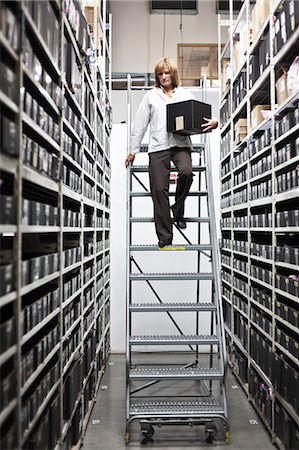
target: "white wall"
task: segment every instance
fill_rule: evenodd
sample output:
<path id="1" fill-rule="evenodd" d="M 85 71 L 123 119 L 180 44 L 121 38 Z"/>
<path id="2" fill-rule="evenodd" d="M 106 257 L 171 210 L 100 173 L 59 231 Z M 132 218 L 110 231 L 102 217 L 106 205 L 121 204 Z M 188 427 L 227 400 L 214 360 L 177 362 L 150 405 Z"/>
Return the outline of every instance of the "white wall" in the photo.
<path id="1" fill-rule="evenodd" d="M 127 125 L 119 123 L 127 119 L 127 109 L 126 92 L 113 91 L 112 102 L 114 122 L 112 130 L 111 153 L 112 176 L 111 181 L 111 349 L 115 352 L 123 352 L 125 348 L 125 326 L 126 280 L 125 276 L 126 258 L 126 171 L 124 164 L 127 152 Z M 190 266 L 190 272 L 194 272 L 196 262 L 190 252 L 165 252 L 157 258 L 157 252 L 148 252 L 145 254 L 136 256 L 144 271 L 152 272 L 159 271 L 163 272 L 163 264 L 171 272 L 186 272 Z M 163 287 L 159 286 L 159 293 L 162 293 L 163 298 L 181 300 L 194 299 L 194 284 L 186 289 L 186 285 L 181 282 L 162 282 L 167 284 Z M 219 178 L 219 131 L 215 130 L 210 135 L 213 165 L 213 176 L 217 217 L 217 223 L 219 223 L 219 189 L 220 185 Z M 154 230 L 154 224 L 150 224 L 141 224 L 140 228 L 136 230 L 136 243 L 158 243 Z M 160 317 L 156 314 L 152 317 L 158 334 L 162 327 L 166 334 L 174 334 L 174 327 L 166 316 Z M 138 211 L 133 215 L 152 216 L 152 203 L 150 198 L 146 199 L 142 198 L 137 204 Z M 140 334 L 154 332 L 151 324 L 151 329 L 147 328 L 149 313 L 145 316 L 138 312 L 138 319 L 137 330 Z M 150 291 L 142 282 L 137 282 L 136 295 L 140 295 L 140 300 L 155 300 Z M 211 88 L 208 92 L 207 102 L 212 104 L 213 116 L 217 117 L 218 101 L 218 91 Z M 185 330 L 193 326 L 192 318 L 188 313 L 174 315 Z M 132 116 L 134 117 L 140 98 L 144 91 L 135 92 L 132 97 Z M 189 199 L 186 205 L 187 215 L 191 216 L 196 215 L 194 199 Z M 195 243 L 193 224 L 188 224 L 188 237 Z M 142 164 L 147 155 L 137 154 L 137 164 Z M 182 239 L 175 229 L 174 243 L 183 243 Z M 208 323 L 201 323 L 201 331 L 207 330 Z M 194 90 L 196 97 L 201 99 L 200 94 Z M 161 282 L 154 282 L 155 287 Z M 144 182 L 148 184 L 147 175 Z M 196 142 L 198 137 L 193 137 Z"/>
<path id="2" fill-rule="evenodd" d="M 113 21 L 112 34 L 112 72 L 131 72 L 152 73 L 156 61 L 161 57 L 167 55 L 177 60 L 177 43 L 196 43 L 200 44 L 207 43 L 217 43 L 218 39 L 217 35 L 218 29 L 215 0 L 200 0 L 198 3 L 198 15 L 182 15 L 182 26 L 183 36 L 181 36 L 180 27 L 180 14 L 173 15 L 167 14 L 165 17 L 165 45 L 163 54 L 163 46 L 164 14 L 149 14 L 149 0 L 110 0 Z"/>

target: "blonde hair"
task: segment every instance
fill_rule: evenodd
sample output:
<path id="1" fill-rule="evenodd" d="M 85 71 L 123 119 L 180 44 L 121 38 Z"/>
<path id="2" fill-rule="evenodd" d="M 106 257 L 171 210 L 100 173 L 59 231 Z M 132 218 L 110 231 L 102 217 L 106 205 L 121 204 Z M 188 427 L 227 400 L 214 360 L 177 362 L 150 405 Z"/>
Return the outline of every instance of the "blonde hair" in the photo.
<path id="1" fill-rule="evenodd" d="M 171 75 L 173 88 L 175 88 L 182 84 L 181 83 L 179 75 L 177 66 L 175 62 L 175 61 L 168 57 L 163 57 L 158 60 L 155 65 L 155 87 L 160 87 L 160 84 L 159 80 L 158 75 L 163 70 L 164 66 L 167 66 Z"/>

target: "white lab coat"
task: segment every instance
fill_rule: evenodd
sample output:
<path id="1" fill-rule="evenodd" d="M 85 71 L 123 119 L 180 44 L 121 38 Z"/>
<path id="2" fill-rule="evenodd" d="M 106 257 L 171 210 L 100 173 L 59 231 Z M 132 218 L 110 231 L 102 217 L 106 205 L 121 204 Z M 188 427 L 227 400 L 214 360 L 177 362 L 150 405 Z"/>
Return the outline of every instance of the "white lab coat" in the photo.
<path id="1" fill-rule="evenodd" d="M 183 136 L 167 132 L 167 123 L 166 104 L 170 102 L 167 97 L 160 88 L 155 87 L 146 93 L 139 106 L 133 125 L 131 136 L 131 146 L 130 153 L 137 153 L 148 126 L 150 124 L 148 152 L 156 152 L 169 149 L 172 147 L 185 147 L 192 149 L 192 144 L 189 136 Z M 173 103 L 190 100 L 194 100 L 195 98 L 191 92 L 180 87 L 175 89 L 175 90 L 171 99 L 169 100 Z"/>

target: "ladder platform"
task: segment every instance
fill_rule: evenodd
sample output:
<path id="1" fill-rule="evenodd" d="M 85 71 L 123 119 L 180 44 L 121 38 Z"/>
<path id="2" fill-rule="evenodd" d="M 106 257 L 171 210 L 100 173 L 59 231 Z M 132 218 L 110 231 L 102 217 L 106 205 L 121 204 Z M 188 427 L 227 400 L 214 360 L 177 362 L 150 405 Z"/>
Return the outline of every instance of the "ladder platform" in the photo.
<path id="1" fill-rule="evenodd" d="M 151 244 L 147 244 L 149 245 L 130 245 L 130 248 L 129 246 L 130 251 L 155 251 L 159 250 L 160 251 L 167 248 L 168 249 L 190 251 L 211 251 L 212 249 L 212 245 L 210 244 L 173 244 L 166 247 L 161 248 L 157 245 Z"/>
<path id="2" fill-rule="evenodd" d="M 135 191 L 137 192 L 130 192 L 130 196 L 133 197 L 151 197 L 151 193 L 149 192 L 139 192 Z M 198 191 L 196 192 L 190 192 L 188 193 L 188 197 L 200 197 L 207 196 L 207 191 Z M 175 196 L 177 194 L 174 192 L 169 192 L 168 194 L 170 198 L 171 197 Z"/>
<path id="3" fill-rule="evenodd" d="M 148 165 L 132 165 L 134 166 L 130 166 L 130 171 L 133 172 L 148 172 Z M 206 166 L 200 165 L 195 165 L 193 166 L 192 167 L 192 172 L 201 172 L 206 170 Z M 170 170 L 173 172 L 177 172 L 178 171 L 175 166 L 171 166 Z"/>
<path id="4" fill-rule="evenodd" d="M 139 335 L 137 336 L 130 336 L 129 340 L 131 344 L 137 345 L 150 344 L 161 345 L 168 344 L 173 345 L 177 344 L 186 345 L 219 345 L 219 340 L 216 335 L 164 335 L 166 336 L 160 335 Z"/>
<path id="5" fill-rule="evenodd" d="M 209 415 L 211 414 L 223 415 L 225 412 L 223 407 L 217 402 L 213 400 L 199 402 L 195 401 L 187 401 L 169 402 L 165 401 L 157 402 L 144 402 L 132 403 L 130 406 L 130 415 L 140 415 L 153 417 L 162 416 L 180 417 L 201 416 L 205 414 Z"/>
<path id="6" fill-rule="evenodd" d="M 195 223 L 210 223 L 210 218 L 206 217 L 184 217 L 184 219 L 186 222 Z M 130 220 L 131 223 L 153 223 L 154 221 L 153 217 L 131 217 Z"/>
<path id="7" fill-rule="evenodd" d="M 147 273 L 149 274 L 143 273 L 134 273 L 129 276 L 130 280 L 134 281 L 153 280 L 190 280 L 213 280 L 215 276 L 211 273 Z"/>
<path id="8" fill-rule="evenodd" d="M 209 368 L 187 367 L 168 368 L 162 367 L 156 367 L 152 368 L 140 368 L 130 369 L 129 374 L 130 379 L 135 380 L 156 379 L 160 379 L 191 380 L 201 380 L 222 379 L 223 375 L 220 369 L 214 368 Z"/>
<path id="9" fill-rule="evenodd" d="M 216 311 L 216 305 L 209 303 L 202 303 L 188 302 L 184 303 L 180 302 L 178 303 L 137 303 L 129 305 L 130 311 L 134 312 L 151 311 L 151 312 L 158 311 L 156 312 L 165 311 Z"/>

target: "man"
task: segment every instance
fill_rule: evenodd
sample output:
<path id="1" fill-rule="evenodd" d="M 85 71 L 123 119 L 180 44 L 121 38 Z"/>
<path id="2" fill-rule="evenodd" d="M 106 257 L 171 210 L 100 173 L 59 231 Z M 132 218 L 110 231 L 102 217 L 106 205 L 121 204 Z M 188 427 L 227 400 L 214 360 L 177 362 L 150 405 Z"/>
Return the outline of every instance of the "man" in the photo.
<path id="1" fill-rule="evenodd" d="M 149 171 L 151 195 L 153 200 L 154 210 L 154 219 L 159 248 L 171 245 L 173 236 L 172 229 L 172 221 L 170 213 L 169 194 L 169 184 L 170 164 L 172 160 L 178 171 L 178 179 L 174 205 L 171 206 L 174 220 L 177 226 L 182 229 L 186 229 L 186 222 L 184 218 L 184 203 L 190 189 L 193 180 L 191 153 L 192 147 L 190 137 L 167 132 L 166 113 L 166 104 L 173 102 L 179 102 L 194 99 L 192 93 L 180 87 L 180 80 L 177 67 L 174 61 L 167 56 L 158 60 L 155 66 L 155 87 L 146 93 L 142 100 L 137 112 L 131 136 L 131 148 L 125 162 L 126 167 L 133 163 L 136 154 L 139 150 L 140 145 L 149 124 L 150 125 L 149 144 L 148 148 L 149 158 Z M 213 119 L 205 118 L 206 122 L 202 127 L 204 132 L 209 132 L 218 126 L 218 122 Z"/>

